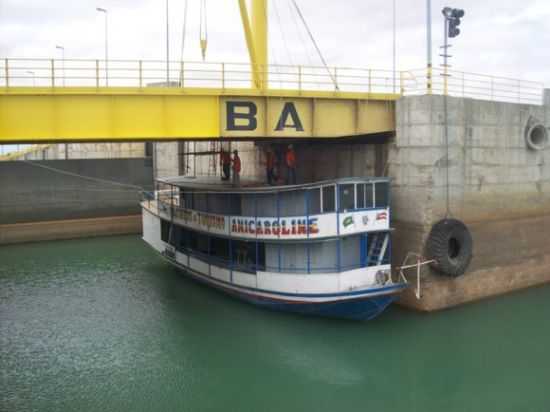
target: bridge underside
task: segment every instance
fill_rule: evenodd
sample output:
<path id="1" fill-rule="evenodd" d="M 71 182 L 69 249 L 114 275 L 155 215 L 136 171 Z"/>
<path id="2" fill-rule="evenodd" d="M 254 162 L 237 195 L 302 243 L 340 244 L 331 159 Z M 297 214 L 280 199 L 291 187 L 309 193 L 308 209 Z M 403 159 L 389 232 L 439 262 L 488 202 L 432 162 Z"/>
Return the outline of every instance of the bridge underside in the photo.
<path id="1" fill-rule="evenodd" d="M 372 135 L 395 131 L 394 95 L 361 93 L 269 91 L 264 93 L 248 89 L 99 88 L 21 88 L 0 90 L 0 143 L 59 143 L 103 141 L 196 140 L 229 139 L 320 139 Z"/>

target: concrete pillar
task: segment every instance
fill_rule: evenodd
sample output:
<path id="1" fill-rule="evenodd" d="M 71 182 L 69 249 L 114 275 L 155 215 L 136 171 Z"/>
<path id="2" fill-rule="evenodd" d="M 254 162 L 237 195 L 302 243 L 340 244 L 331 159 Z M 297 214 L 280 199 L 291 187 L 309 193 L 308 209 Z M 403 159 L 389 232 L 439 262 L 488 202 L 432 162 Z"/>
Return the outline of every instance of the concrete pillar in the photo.
<path id="1" fill-rule="evenodd" d="M 543 104 L 546 106 L 550 107 L 550 89 L 544 89 L 543 94 Z"/>

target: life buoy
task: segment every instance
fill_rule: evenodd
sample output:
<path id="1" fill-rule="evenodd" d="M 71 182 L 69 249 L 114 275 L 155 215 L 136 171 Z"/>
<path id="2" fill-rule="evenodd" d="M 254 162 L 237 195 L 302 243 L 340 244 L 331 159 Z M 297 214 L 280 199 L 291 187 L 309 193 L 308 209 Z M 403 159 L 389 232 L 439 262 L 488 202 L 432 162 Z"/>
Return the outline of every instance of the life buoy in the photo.
<path id="1" fill-rule="evenodd" d="M 470 232 L 464 223 L 455 219 L 444 219 L 435 224 L 432 228 L 426 244 L 427 254 L 431 259 L 436 261 L 431 265 L 435 270 L 447 276 L 456 277 L 463 275 L 467 269 L 471 261 L 473 254 L 473 241 Z"/>

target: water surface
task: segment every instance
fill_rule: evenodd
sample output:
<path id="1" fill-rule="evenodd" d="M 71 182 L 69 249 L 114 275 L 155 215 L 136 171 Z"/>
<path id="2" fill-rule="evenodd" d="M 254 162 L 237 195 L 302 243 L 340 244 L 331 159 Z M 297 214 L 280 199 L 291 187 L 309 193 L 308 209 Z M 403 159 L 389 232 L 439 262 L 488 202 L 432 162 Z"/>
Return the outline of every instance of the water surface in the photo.
<path id="1" fill-rule="evenodd" d="M 418 314 L 394 306 L 375 321 L 365 323 L 310 318 L 270 312 L 241 303 L 189 280 L 154 254 L 138 237 L 127 236 L 0 247 L 0 411 L 360 411 L 550 411 L 550 287 L 543 287 L 435 314 Z"/>

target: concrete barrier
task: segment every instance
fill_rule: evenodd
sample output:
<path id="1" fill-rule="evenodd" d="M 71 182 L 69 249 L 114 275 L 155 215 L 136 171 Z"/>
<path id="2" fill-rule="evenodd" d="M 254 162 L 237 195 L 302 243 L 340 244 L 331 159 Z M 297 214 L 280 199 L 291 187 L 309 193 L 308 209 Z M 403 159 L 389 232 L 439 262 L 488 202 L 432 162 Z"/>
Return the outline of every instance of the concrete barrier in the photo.
<path id="1" fill-rule="evenodd" d="M 148 190 L 152 189 L 153 173 L 151 160 L 146 158 L 131 159 L 90 159 L 39 161 L 34 162 L 20 161 L 0 162 L 0 225 L 46 221 L 83 219 L 105 217 L 134 215 L 140 213 L 139 201 L 141 188 Z M 112 184 L 108 182 L 117 182 L 121 184 Z"/>
<path id="2" fill-rule="evenodd" d="M 129 234 L 138 234 L 142 233 L 142 223 L 141 215 L 133 215 L 129 216 L 120 216 L 86 219 L 64 220 L 0 225 L 0 245 L 23 243 L 39 241 L 44 241 L 70 239 L 101 236 Z"/>
<path id="3" fill-rule="evenodd" d="M 550 232 L 550 148 L 530 149 L 525 141 L 525 132 L 531 118 L 537 119 L 541 125 L 550 126 L 550 100 L 546 106 L 492 102 L 448 97 L 449 157 L 445 144 L 444 133 L 445 121 L 442 96 L 420 96 L 403 98 L 397 104 L 397 128 L 395 140 L 389 147 L 389 172 L 393 180 L 393 223 L 396 228 L 393 248 L 395 265 L 399 265 L 408 251 L 423 253 L 426 239 L 433 224 L 445 217 L 448 192 L 452 217 L 462 220 L 471 230 L 474 242 L 473 258 L 468 271 L 463 277 L 453 279 L 439 275 L 427 269 L 422 273 L 423 295 L 421 300 L 416 300 L 412 293 L 405 296 L 401 303 L 422 310 L 437 310 L 539 284 L 550 281 L 550 244 L 547 240 Z M 447 192 L 447 167 L 449 175 Z"/>

